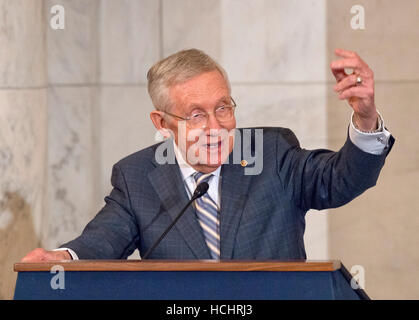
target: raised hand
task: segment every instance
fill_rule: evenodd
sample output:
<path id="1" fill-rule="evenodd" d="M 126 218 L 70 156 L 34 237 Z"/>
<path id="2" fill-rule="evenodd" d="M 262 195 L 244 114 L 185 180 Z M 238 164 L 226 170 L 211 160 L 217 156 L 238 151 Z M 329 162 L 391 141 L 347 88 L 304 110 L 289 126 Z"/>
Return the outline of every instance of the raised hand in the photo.
<path id="1" fill-rule="evenodd" d="M 359 57 L 357 53 L 351 51 L 340 49 L 336 49 L 335 54 L 344 59 L 335 60 L 330 63 L 331 70 L 336 79 L 337 83 L 333 88 L 339 95 L 339 99 L 343 100 L 347 100 L 354 111 L 354 121 L 359 128 L 364 131 L 376 130 L 378 115 L 374 100 L 374 76 L 373 72 L 367 64 Z M 348 75 L 344 68 L 353 69 L 353 73 Z"/>

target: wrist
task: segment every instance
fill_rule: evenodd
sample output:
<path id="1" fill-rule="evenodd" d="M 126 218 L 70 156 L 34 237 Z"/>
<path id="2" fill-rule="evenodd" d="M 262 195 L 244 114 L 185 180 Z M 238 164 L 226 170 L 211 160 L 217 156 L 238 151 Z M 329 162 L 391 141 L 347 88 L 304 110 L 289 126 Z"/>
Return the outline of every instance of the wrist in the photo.
<path id="1" fill-rule="evenodd" d="M 378 131 L 381 129 L 381 124 L 379 116 L 377 112 L 374 116 L 366 118 L 364 117 L 360 117 L 358 114 L 354 113 L 353 118 L 353 123 L 355 127 L 355 128 L 362 132 L 370 133 Z"/>
<path id="2" fill-rule="evenodd" d="M 64 260 L 72 260 L 72 258 L 70 254 L 67 250 L 61 250 L 63 251 L 59 251 L 63 258 L 61 259 Z"/>

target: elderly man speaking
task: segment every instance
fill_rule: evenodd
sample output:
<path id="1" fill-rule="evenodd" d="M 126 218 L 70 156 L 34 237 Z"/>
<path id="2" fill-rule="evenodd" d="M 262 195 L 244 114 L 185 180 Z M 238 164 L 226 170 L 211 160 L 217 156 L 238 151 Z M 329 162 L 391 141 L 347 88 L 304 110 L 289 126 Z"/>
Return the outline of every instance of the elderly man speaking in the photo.
<path id="1" fill-rule="evenodd" d="M 305 229 L 305 214 L 311 208 L 320 210 L 344 205 L 375 184 L 386 158 L 395 140 L 384 126 L 383 120 L 374 103 L 374 79 L 372 70 L 355 52 L 338 49 L 334 53 L 342 59 L 331 62 L 330 66 L 337 82 L 334 88 L 340 99 L 347 100 L 353 111 L 345 144 L 338 152 L 323 149 L 307 150 L 301 148 L 297 139 L 291 130 L 286 128 L 268 128 L 236 129 L 235 113 L 239 108 L 231 95 L 230 84 L 225 70 L 201 50 L 191 49 L 173 54 L 154 65 L 148 72 L 148 90 L 155 109 L 150 116 L 155 127 L 169 139 L 128 156 L 114 165 L 111 180 L 114 189 L 105 199 L 106 204 L 78 237 L 55 250 L 49 251 L 39 248 L 27 254 L 22 261 L 32 261 L 74 259 L 125 259 L 137 248 L 150 259 L 306 259 L 303 237 Z M 203 182 L 208 184 L 203 194 L 188 207 L 182 216 L 178 215 L 193 196 L 195 188 Z M 245 152 L 256 157 L 252 163 L 244 156 Z M 253 166 L 260 167 L 250 175 L 246 170 Z M 353 74 L 346 74 L 345 68 L 353 69 Z"/>

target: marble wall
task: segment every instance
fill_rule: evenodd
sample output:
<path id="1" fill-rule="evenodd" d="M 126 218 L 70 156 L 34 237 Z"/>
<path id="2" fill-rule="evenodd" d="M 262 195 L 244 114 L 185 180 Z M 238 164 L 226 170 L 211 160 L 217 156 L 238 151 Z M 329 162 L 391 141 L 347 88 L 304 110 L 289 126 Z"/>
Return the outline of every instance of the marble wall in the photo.
<path id="1" fill-rule="evenodd" d="M 100 152 L 101 164 L 100 183 L 102 195 L 110 192 L 110 175 L 113 164 L 122 158 L 132 153 L 155 143 L 154 137 L 155 133 L 154 127 L 149 117 L 149 113 L 154 109 L 147 92 L 146 75 L 148 70 L 161 56 L 161 11 L 162 5 L 160 1 L 150 0 L 129 0 L 119 1 L 105 0 L 101 2 L 100 39 L 100 52 L 101 56 L 100 71 L 101 90 L 100 97 L 100 132 L 101 148 Z M 124 49 L 115 51 L 115 47 Z"/>
<path id="2" fill-rule="evenodd" d="M 42 23 L 44 16 L 42 0 L 36 1 L 15 0 L 11 1 L 0 0 L 0 7 L 0 195 L 0 299 L 12 298 L 16 275 L 13 271 L 13 263 L 20 260 L 24 253 L 41 244 L 44 232 L 47 176 L 47 107 L 45 35 Z"/>
<path id="3" fill-rule="evenodd" d="M 419 98 L 419 21 L 416 16 L 419 11 L 419 2 L 414 0 L 403 1 L 395 7 L 394 2 L 374 0 L 362 1 L 337 1 L 329 0 L 327 4 L 327 51 L 331 60 L 334 47 L 351 48 L 359 53 L 375 72 L 376 105 L 383 116 L 388 129 L 397 139 L 376 186 L 346 206 L 331 211 L 329 217 L 329 238 L 330 258 L 341 259 L 346 266 L 362 265 L 365 271 L 365 283 L 366 291 L 373 299 L 419 299 L 419 272 L 417 266 L 419 259 L 418 249 L 419 237 L 417 232 L 419 225 L 417 193 L 419 177 L 419 133 L 417 125 Z M 336 148 L 346 138 L 339 128 L 345 124 L 350 110 L 339 102 L 331 95 L 327 99 L 328 128 L 327 132 L 330 148 Z M 354 4 L 361 4 L 365 10 L 365 30 L 355 30 L 350 27 L 350 20 L 353 14 L 347 15 Z"/>
<path id="4" fill-rule="evenodd" d="M 96 214 L 99 203 L 99 186 L 98 182 L 100 157 L 99 152 L 98 122 L 99 108 L 99 65 L 100 61 L 99 48 L 99 26 L 100 0 L 94 0 L 47 0 L 45 4 L 45 14 L 51 18 L 50 8 L 54 5 L 61 5 L 65 10 L 65 28 L 56 30 L 46 25 L 46 31 L 48 74 L 48 125 L 48 183 L 47 232 L 43 244 L 48 249 L 56 248 L 65 241 L 78 236 L 86 224 Z"/>
<path id="5" fill-rule="evenodd" d="M 162 58 L 181 49 L 195 47 L 206 51 L 224 66 L 230 77 L 233 96 L 238 104 L 237 117 L 239 126 L 283 126 L 293 129 L 304 148 L 337 148 L 343 144 L 350 115 L 350 109 L 334 95 L 332 88 L 334 80 L 328 68 L 335 46 L 358 51 L 373 68 L 376 74 L 377 104 L 397 142 L 388 160 L 377 186 L 345 207 L 328 211 L 310 211 L 307 216 L 306 246 L 309 259 L 341 259 L 349 269 L 354 265 L 362 265 L 366 271 L 366 290 L 374 298 L 418 298 L 419 275 L 414 266 L 419 258 L 415 246 L 419 238 L 414 236 L 418 221 L 414 214 L 416 177 L 419 155 L 416 145 L 415 114 L 418 101 L 418 26 L 414 14 L 419 6 L 415 0 L 406 1 L 394 11 L 392 1 L 260 0 L 0 0 L 0 177 L 0 298 L 12 298 L 15 276 L 11 266 L 31 249 L 39 245 L 50 249 L 78 235 L 103 204 L 103 198 L 110 190 L 111 165 L 123 157 L 155 142 L 155 131 L 149 118 L 152 105 L 146 90 L 146 72 L 151 65 Z M 351 6 L 362 3 L 366 11 L 366 29 L 356 31 L 350 28 Z M 65 30 L 53 30 L 49 25 L 50 7 L 60 3 L 65 9 Z"/>

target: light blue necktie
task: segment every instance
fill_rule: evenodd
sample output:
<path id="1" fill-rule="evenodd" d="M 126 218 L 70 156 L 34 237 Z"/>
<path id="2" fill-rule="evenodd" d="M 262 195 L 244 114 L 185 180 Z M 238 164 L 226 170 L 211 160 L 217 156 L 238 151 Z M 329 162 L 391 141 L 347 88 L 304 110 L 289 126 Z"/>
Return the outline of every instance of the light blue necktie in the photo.
<path id="1" fill-rule="evenodd" d="M 205 239 L 209 249 L 210 249 L 211 257 L 218 260 L 220 259 L 220 243 L 219 220 L 219 210 L 217 205 L 211 198 L 207 192 L 201 197 L 195 200 L 196 214 L 197 212 L 198 219 L 203 231 Z M 198 185 L 202 182 L 208 182 L 213 175 L 211 173 L 205 174 L 198 172 L 194 174 L 194 178 L 196 182 L 196 185 Z"/>

